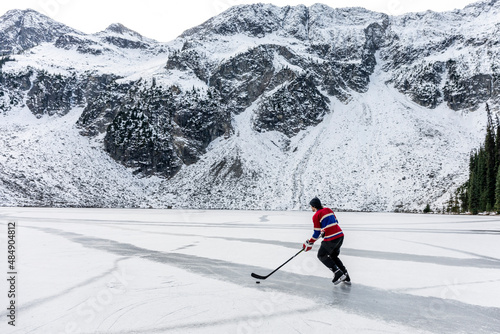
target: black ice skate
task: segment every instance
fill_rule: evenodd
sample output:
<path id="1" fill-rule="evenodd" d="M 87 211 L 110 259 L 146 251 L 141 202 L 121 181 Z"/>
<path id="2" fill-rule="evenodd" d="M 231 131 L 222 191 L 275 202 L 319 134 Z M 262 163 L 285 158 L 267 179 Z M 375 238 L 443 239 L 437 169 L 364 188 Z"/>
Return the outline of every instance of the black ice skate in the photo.
<path id="1" fill-rule="evenodd" d="M 340 283 L 346 279 L 346 275 L 339 269 L 337 267 L 337 270 L 333 273 L 335 274 L 333 279 L 332 282 L 336 285 Z"/>

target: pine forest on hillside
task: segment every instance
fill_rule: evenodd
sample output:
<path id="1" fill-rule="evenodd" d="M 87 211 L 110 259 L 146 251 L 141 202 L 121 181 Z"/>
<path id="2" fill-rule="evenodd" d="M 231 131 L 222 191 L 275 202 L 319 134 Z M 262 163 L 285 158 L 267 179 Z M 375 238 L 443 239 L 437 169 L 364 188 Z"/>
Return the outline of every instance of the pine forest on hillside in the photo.
<path id="1" fill-rule="evenodd" d="M 449 213 L 462 213 L 469 212 L 476 215 L 480 212 L 500 212 L 500 121 L 497 115 L 493 123 L 492 115 L 488 104 L 486 104 L 487 120 L 487 125 L 485 138 L 484 142 L 479 149 L 472 152 L 470 157 L 469 170 L 469 178 L 466 183 L 457 189 L 454 197 L 450 198 L 446 211 Z"/>

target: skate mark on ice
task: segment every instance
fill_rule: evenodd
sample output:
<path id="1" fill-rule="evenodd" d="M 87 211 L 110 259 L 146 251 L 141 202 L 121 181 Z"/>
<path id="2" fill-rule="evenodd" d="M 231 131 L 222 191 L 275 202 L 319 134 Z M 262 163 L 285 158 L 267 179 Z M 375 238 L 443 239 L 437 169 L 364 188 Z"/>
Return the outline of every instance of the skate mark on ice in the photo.
<path id="1" fill-rule="evenodd" d="M 260 314 L 257 315 L 249 314 L 235 317 L 219 319 L 210 321 L 192 321 L 192 319 L 197 317 L 190 315 L 185 321 L 191 321 L 183 324 L 178 324 L 166 326 L 146 328 L 141 328 L 137 330 L 117 330 L 95 331 L 79 334 L 128 334 L 151 333 L 168 333 L 173 330 L 187 330 L 186 333 L 190 333 L 188 329 L 196 330 L 197 334 L 201 329 L 205 330 L 211 327 L 214 327 L 226 325 L 235 325 L 241 322 L 255 323 L 261 321 L 263 316 Z M 284 317 L 291 315 L 295 315 L 314 314 L 319 309 L 316 305 L 312 307 L 303 308 L 287 311 L 279 311 L 265 315 L 265 320 Z"/>
<path id="2" fill-rule="evenodd" d="M 490 333 L 500 331 L 500 308 L 478 306 L 447 299 L 412 295 L 356 284 L 349 286 L 333 287 L 329 281 L 322 277 L 297 274 L 283 271 L 279 271 L 264 283 L 267 289 L 311 299 L 320 304 L 341 308 L 342 310 L 363 316 L 379 318 L 388 322 L 393 322 L 420 329 L 426 329 L 432 332 L 447 332 Z M 130 244 L 49 228 L 31 227 L 50 233 L 66 237 L 71 241 L 89 248 L 101 250 L 125 257 L 137 257 L 160 263 L 177 267 L 203 276 L 228 282 L 249 288 L 256 288 L 254 282 L 250 277 L 250 272 L 268 272 L 269 268 L 263 268 L 185 254 L 161 252 L 143 248 Z M 233 323 L 234 319 L 216 320 L 215 323 Z M 176 328 L 190 328 L 194 324 L 186 324 Z M 199 326 L 207 326 L 213 323 L 205 322 Z M 156 331 L 164 329 L 153 329 Z"/>
<path id="3" fill-rule="evenodd" d="M 498 258 L 493 257 L 480 254 L 459 249 L 441 246 L 422 242 L 419 242 L 411 240 L 404 240 L 400 239 L 403 241 L 407 241 L 406 242 L 424 245 L 440 249 L 450 250 L 459 253 L 467 255 L 471 255 L 477 258 L 482 259 L 493 261 L 496 263 L 496 268 L 500 268 L 500 259 Z M 474 260 L 477 261 L 477 259 Z"/>
<path id="4" fill-rule="evenodd" d="M 119 262 L 123 261 L 128 259 L 128 257 L 123 257 L 114 261 L 113 267 L 102 273 L 77 284 L 53 295 L 39 298 L 21 305 L 19 307 L 20 312 L 27 310 L 33 307 L 36 307 L 45 303 L 49 302 L 83 287 L 98 281 L 108 276 L 112 275 L 112 273 L 118 270 L 118 266 Z M 5 317 L 7 314 L 7 312 L 1 312 L 0 317 Z"/>
<path id="5" fill-rule="evenodd" d="M 467 267 L 478 268 L 499 268 L 500 264 L 497 259 L 481 258 L 465 258 L 467 259 L 449 257 L 411 254 L 398 253 L 381 251 L 365 250 L 346 248 L 342 248 L 342 253 L 343 255 L 367 258 L 398 261 L 411 262 L 428 263 L 447 266 Z"/>
<path id="6" fill-rule="evenodd" d="M 408 288 L 394 289 L 394 291 L 400 292 L 419 291 L 423 290 L 439 288 L 443 288 L 445 289 L 450 287 L 450 283 L 446 284 L 420 287 L 416 288 Z M 460 286 L 468 286 L 476 284 L 493 283 L 500 282 L 500 278 L 495 280 L 487 280 L 468 282 L 461 283 L 455 282 L 453 282 L 453 287 Z"/>
<path id="7" fill-rule="evenodd" d="M 500 264 L 498 259 L 490 257 L 482 257 L 481 255 L 473 253 L 465 253 L 469 255 L 474 255 L 481 258 L 458 258 L 441 256 L 423 255 L 371 250 L 366 250 L 342 247 L 342 255 L 365 258 L 397 261 L 427 263 L 449 266 L 481 268 L 499 268 Z M 203 235 L 205 239 L 214 239 L 252 243 L 259 244 L 267 244 L 276 246 L 280 246 L 292 249 L 297 249 L 297 242 L 288 242 L 277 240 L 266 240 L 254 238 L 247 238 Z M 193 237 L 193 234 L 152 231 L 141 231 L 141 233 L 159 234 L 175 236 L 180 236 Z M 171 251 L 176 251 L 196 245 L 193 244 L 181 247 Z M 121 229 L 137 231 L 133 229 L 117 227 Z M 408 240 L 398 239 L 397 240 L 406 241 Z"/>
<path id="8" fill-rule="evenodd" d="M 489 234 L 496 235 L 500 234 L 500 231 L 496 230 L 472 230 L 442 229 L 435 229 L 413 228 L 403 227 L 399 228 L 393 227 L 385 227 L 381 228 L 379 227 L 375 228 L 365 227 L 359 227 L 349 226 L 348 230 L 352 231 L 375 232 L 385 233 L 389 232 L 400 233 L 405 233 L 412 232 L 416 233 L 437 234 L 462 234 L 473 235 L 471 234 L 480 235 Z"/>
<path id="9" fill-rule="evenodd" d="M 173 252 L 182 250 L 193 247 L 196 247 L 199 242 L 193 242 L 195 243 L 188 244 L 180 247 L 173 250 L 171 251 Z"/>

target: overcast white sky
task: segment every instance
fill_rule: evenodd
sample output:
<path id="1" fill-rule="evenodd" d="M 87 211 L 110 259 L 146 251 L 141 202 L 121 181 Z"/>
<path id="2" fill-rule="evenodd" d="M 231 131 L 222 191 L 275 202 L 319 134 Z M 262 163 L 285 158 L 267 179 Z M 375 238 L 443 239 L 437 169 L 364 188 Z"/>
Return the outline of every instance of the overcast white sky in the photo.
<path id="1" fill-rule="evenodd" d="M 261 2 L 266 3 L 272 3 L 279 6 L 303 4 L 309 6 L 315 3 L 323 3 L 333 8 L 358 6 L 392 15 L 429 10 L 440 11 L 452 10 L 456 8 L 460 9 L 476 1 L 472 0 L 352 0 L 267 0 L 260 1 L 234 0 L 129 0 L 0 0 L 0 16 L 10 9 L 22 9 L 31 8 L 71 27 L 86 33 L 93 33 L 103 30 L 112 23 L 121 23 L 147 37 L 164 42 L 170 41 L 179 35 L 185 30 L 202 23 L 208 19 L 235 5 Z"/>

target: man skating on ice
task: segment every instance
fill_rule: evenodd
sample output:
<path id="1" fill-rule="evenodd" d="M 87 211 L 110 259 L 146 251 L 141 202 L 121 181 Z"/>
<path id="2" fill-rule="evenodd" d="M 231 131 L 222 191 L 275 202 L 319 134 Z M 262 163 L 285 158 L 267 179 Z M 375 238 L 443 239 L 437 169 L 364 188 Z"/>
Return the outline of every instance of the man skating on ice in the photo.
<path id="1" fill-rule="evenodd" d="M 344 265 L 338 257 L 340 253 L 340 248 L 343 242 L 344 236 L 343 232 L 339 225 L 334 212 L 329 208 L 323 207 L 320 200 L 316 197 L 310 201 L 311 210 L 316 213 L 313 216 L 314 232 L 312 237 L 303 244 L 303 248 L 306 252 L 312 249 L 314 243 L 320 236 L 324 237 L 317 255 L 320 261 L 334 273 L 334 277 L 332 282 L 336 285 L 342 282 L 350 285 L 350 278 Z"/>

